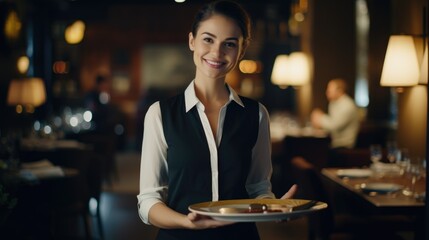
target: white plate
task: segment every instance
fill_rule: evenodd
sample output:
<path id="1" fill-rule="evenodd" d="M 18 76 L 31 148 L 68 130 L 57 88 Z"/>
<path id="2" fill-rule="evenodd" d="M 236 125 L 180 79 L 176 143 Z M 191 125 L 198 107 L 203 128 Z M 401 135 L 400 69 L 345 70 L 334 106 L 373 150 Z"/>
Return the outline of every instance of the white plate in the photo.
<path id="1" fill-rule="evenodd" d="M 371 192 L 384 193 L 388 193 L 398 191 L 402 189 L 403 187 L 404 186 L 392 183 L 366 183 L 361 185 L 361 189 L 365 192 Z"/>
<path id="2" fill-rule="evenodd" d="M 316 202 L 315 205 L 308 209 L 300 210 L 295 210 L 293 208 L 309 202 L 311 200 L 295 199 L 240 199 L 236 200 L 229 200 L 198 203 L 189 206 L 189 210 L 198 214 L 210 217 L 217 220 L 236 222 L 250 222 L 273 221 L 281 220 L 289 218 L 301 216 L 312 213 L 312 212 L 326 208 L 328 205 L 323 202 Z M 249 209 L 250 204 L 255 204 L 266 205 L 270 211 L 260 212 L 250 212 Z"/>
<path id="3" fill-rule="evenodd" d="M 368 169 L 339 169 L 336 174 L 340 177 L 359 178 L 363 178 L 370 177 L 372 174 L 372 170 Z"/>

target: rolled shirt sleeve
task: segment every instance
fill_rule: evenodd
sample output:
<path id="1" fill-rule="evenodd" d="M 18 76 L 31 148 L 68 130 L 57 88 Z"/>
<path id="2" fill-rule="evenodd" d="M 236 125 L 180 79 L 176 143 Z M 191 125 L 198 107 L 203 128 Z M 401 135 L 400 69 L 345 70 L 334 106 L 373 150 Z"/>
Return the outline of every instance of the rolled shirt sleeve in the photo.
<path id="1" fill-rule="evenodd" d="M 144 124 L 143 141 L 142 145 L 140 171 L 140 181 L 139 183 L 140 191 L 137 197 L 138 201 L 138 212 L 140 217 L 144 223 L 149 224 L 148 214 L 151 207 L 158 202 L 165 202 L 167 190 L 168 174 L 167 176 L 168 166 L 166 160 L 167 145 L 164 137 L 162 124 L 160 107 L 159 102 L 155 102 L 148 110 L 145 117 Z"/>

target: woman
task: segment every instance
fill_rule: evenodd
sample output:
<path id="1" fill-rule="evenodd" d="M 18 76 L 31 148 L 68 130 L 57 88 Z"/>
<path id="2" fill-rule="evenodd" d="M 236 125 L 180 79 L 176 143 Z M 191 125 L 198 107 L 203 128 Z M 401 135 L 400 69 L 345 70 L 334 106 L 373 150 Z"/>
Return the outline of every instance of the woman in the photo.
<path id="1" fill-rule="evenodd" d="M 189 212 L 187 206 L 200 202 L 230 199 L 259 198 L 274 198 L 271 188 L 270 178 L 272 170 L 268 115 L 265 107 L 253 100 L 239 96 L 225 82 L 225 77 L 236 65 L 239 59 L 243 57 L 250 38 L 250 21 L 248 15 L 238 4 L 231 1 L 218 1 L 205 6 L 197 14 L 189 38 L 189 47 L 193 54 L 193 59 L 196 66 L 195 78 L 183 93 L 165 101 L 157 102 L 150 107 L 146 115 L 142 150 L 140 184 L 140 193 L 138 197 L 139 214 L 145 224 L 151 224 L 160 228 L 157 239 L 167 240 L 172 239 L 260 239 L 254 223 L 235 223 L 219 221 Z M 294 186 L 283 198 L 291 197 L 295 190 Z"/>

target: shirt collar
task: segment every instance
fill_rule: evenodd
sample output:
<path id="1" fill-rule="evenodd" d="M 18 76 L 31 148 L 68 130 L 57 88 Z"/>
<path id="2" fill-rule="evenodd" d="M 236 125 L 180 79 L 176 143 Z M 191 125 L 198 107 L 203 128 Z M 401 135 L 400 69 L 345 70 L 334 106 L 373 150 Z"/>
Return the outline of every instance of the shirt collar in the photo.
<path id="1" fill-rule="evenodd" d="M 194 79 L 188 86 L 185 91 L 184 93 L 185 97 L 185 103 L 186 113 L 201 101 L 197 98 L 195 91 L 195 86 Z M 232 101 L 234 101 L 239 105 L 244 108 L 244 105 L 237 93 L 233 90 L 234 89 L 227 84 L 226 85 L 230 93 L 229 96 L 229 100 L 227 104 L 228 104 Z"/>

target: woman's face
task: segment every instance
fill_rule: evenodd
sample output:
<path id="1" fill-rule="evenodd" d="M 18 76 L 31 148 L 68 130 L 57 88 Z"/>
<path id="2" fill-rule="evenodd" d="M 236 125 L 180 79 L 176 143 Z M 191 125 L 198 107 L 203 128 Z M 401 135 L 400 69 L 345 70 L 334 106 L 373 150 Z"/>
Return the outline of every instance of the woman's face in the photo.
<path id="1" fill-rule="evenodd" d="M 244 52 L 243 45 L 243 38 L 241 30 L 233 20 L 222 15 L 214 15 L 201 23 L 195 37 L 191 32 L 189 35 L 189 46 L 193 53 L 193 57 L 196 68 L 196 77 L 221 78 L 225 77 L 227 73 L 233 69 Z"/>

